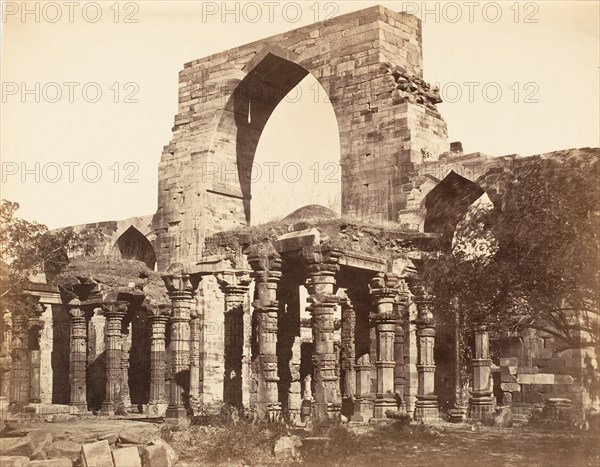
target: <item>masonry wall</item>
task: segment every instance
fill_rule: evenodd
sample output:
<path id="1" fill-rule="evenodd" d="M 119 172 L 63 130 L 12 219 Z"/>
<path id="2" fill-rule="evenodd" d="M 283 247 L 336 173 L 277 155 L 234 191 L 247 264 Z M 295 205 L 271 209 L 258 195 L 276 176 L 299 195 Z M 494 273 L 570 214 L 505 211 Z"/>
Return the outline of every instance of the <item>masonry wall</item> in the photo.
<path id="1" fill-rule="evenodd" d="M 310 73 L 317 78 L 327 93 L 337 116 L 341 147 L 342 184 L 342 213 L 366 219 L 394 220 L 406 201 L 400 191 L 405 165 L 424 152 L 434 158 L 448 149 L 445 124 L 432 102 L 436 102 L 420 79 L 422 75 L 421 25 L 417 18 L 376 6 L 259 41 L 188 63 L 180 73 L 179 88 L 179 112 L 175 119 L 172 140 L 164 149 L 159 168 L 158 208 L 153 223 L 157 238 L 157 257 L 159 270 L 164 270 L 173 262 L 191 263 L 200 260 L 204 238 L 209 234 L 247 224 L 250 218 L 251 183 L 243 177 L 244 169 L 250 166 L 262 130 L 273 110 L 288 91 Z M 401 75 L 416 78 L 407 85 Z"/>

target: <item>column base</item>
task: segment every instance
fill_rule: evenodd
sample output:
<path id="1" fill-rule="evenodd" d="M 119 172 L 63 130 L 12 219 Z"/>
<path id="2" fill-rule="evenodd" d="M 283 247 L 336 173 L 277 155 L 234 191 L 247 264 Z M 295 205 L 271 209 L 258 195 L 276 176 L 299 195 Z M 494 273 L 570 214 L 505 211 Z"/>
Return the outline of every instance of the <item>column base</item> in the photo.
<path id="1" fill-rule="evenodd" d="M 466 418 L 467 412 L 466 408 L 457 406 L 455 406 L 450 409 L 448 413 L 448 421 L 455 423 L 460 423 L 464 422 Z"/>
<path id="2" fill-rule="evenodd" d="M 484 396 L 480 397 L 472 397 L 469 401 L 469 419 L 472 421 L 481 421 L 489 419 L 494 417 L 494 398 L 490 396 Z"/>
<path id="3" fill-rule="evenodd" d="M 395 398 L 376 398 L 374 402 L 373 417 L 377 419 L 383 419 L 387 418 L 386 415 L 386 411 L 390 410 L 395 411 L 397 410 L 397 404 Z"/>
<path id="4" fill-rule="evenodd" d="M 144 415 L 151 417 L 164 417 L 168 406 L 168 404 L 166 401 L 150 401 L 149 403 L 144 405 Z"/>
<path id="5" fill-rule="evenodd" d="M 333 403 L 313 402 L 312 407 L 312 417 L 313 423 L 317 424 L 321 424 L 338 423 L 341 421 L 341 404 L 337 403 Z"/>
<path id="6" fill-rule="evenodd" d="M 357 422 L 367 423 L 373 416 L 374 409 L 372 400 L 368 398 L 359 398 L 354 400 L 354 411 L 350 421 Z"/>
<path id="7" fill-rule="evenodd" d="M 414 420 L 418 422 L 429 423 L 434 423 L 440 421 L 439 411 L 437 403 L 437 397 L 434 398 L 422 399 L 417 400 L 415 407 Z"/>
<path id="8" fill-rule="evenodd" d="M 168 406 L 165 412 L 165 418 L 178 419 L 188 418 L 187 417 L 187 411 L 185 407 L 181 406 Z"/>
<path id="9" fill-rule="evenodd" d="M 116 411 L 115 408 L 115 403 L 106 401 L 102 403 L 100 411 L 100 415 L 105 415 L 114 416 Z"/>

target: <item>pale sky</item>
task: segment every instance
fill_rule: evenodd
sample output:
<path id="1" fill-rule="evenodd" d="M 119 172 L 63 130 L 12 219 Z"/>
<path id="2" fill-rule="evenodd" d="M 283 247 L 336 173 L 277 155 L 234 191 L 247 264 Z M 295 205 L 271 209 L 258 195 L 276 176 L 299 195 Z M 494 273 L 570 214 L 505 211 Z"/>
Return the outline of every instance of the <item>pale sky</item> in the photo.
<path id="1" fill-rule="evenodd" d="M 23 2 L 2 3 L 2 108 L 1 117 L 2 197 L 21 203 L 20 217 L 45 223 L 51 228 L 155 213 L 157 200 L 157 168 L 163 146 L 168 144 L 177 108 L 178 73 L 186 62 L 311 23 L 379 3 L 395 11 L 411 11 L 423 20 L 424 74 L 427 81 L 440 84 L 446 102 L 437 106 L 448 124 L 450 141 L 462 141 L 465 152 L 483 152 L 492 155 L 518 154 L 528 155 L 575 147 L 600 147 L 599 76 L 599 3 L 595 1 L 535 2 L 271 2 L 271 6 L 258 2 L 227 4 L 232 13 L 226 15 L 223 2 L 99 2 L 100 9 L 92 2 L 82 1 L 70 8 L 65 2 L 29 2 L 25 2 L 32 13 L 22 17 Z M 316 202 L 324 205 L 339 203 L 339 185 L 314 184 L 309 166 L 318 160 L 322 179 L 324 164 L 339 161 L 339 142 L 334 112 L 320 91 L 319 103 L 315 103 L 316 88 L 310 76 L 300 86 L 303 99 L 283 101 L 271 117 L 261 139 L 255 162 L 300 162 L 303 169 L 302 179 L 294 184 L 279 178 L 273 185 L 262 179 L 253 189 L 254 204 L 269 207 L 255 212 L 253 223 L 283 215 L 304 204 Z M 72 167 L 73 181 L 69 181 L 69 162 L 80 164 Z M 30 170 L 22 180 L 22 168 Z M 92 104 L 98 90 L 103 94 Z"/>

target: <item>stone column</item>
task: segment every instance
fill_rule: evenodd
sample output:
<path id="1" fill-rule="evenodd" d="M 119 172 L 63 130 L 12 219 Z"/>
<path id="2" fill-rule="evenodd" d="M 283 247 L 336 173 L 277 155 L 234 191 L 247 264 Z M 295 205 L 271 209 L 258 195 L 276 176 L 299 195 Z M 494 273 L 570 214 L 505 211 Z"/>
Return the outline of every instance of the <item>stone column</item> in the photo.
<path id="1" fill-rule="evenodd" d="M 313 339 L 313 369 L 314 373 L 313 382 L 314 388 L 313 421 L 317 423 L 339 421 L 341 410 L 341 397 L 339 383 L 339 377 L 336 371 L 336 354 L 334 346 L 334 310 L 340 298 L 334 295 L 335 282 L 335 275 L 339 268 L 338 262 L 341 255 L 341 251 L 333 249 L 323 251 L 310 247 L 303 250 L 304 258 L 307 264 L 308 274 L 306 286 L 310 295 L 308 300 L 310 304 L 308 308 L 312 317 Z"/>
<path id="2" fill-rule="evenodd" d="M 41 315 L 46 307 L 42 305 L 38 305 L 35 315 L 28 320 L 29 346 L 29 361 L 30 365 L 29 382 L 29 402 L 34 403 L 41 403 L 41 357 L 40 344 L 41 332 L 44 327 L 44 322 Z"/>
<path id="3" fill-rule="evenodd" d="M 492 389 L 490 384 L 491 374 L 491 360 L 489 356 L 489 335 L 485 325 L 478 325 L 475 330 L 475 342 L 474 357 L 472 361 L 473 369 L 473 387 L 472 396 L 469 402 L 470 416 L 471 420 L 481 420 L 490 417 L 494 409 L 494 400 L 492 396 Z"/>
<path id="4" fill-rule="evenodd" d="M 187 417 L 187 411 L 184 404 L 186 395 L 189 394 L 190 370 L 190 333 L 191 305 L 193 288 L 187 273 L 179 272 L 162 276 L 172 303 L 172 314 L 170 318 L 172 361 L 172 368 L 170 384 L 169 404 L 166 411 L 165 416 L 172 419 L 179 419 Z"/>
<path id="5" fill-rule="evenodd" d="M 251 281 L 250 277 L 246 271 L 227 271 L 217 274 L 217 280 L 224 294 L 224 345 L 225 349 L 224 366 L 223 399 L 225 403 L 235 407 L 242 407 L 243 360 L 244 350 L 244 302 Z"/>
<path id="6" fill-rule="evenodd" d="M 416 322 L 417 328 L 416 333 L 417 337 L 418 357 L 417 371 L 418 373 L 418 384 L 417 401 L 415 405 L 415 420 L 424 422 L 439 421 L 439 416 L 437 400 L 434 383 L 435 373 L 434 349 L 435 337 L 435 330 L 431 308 L 432 297 L 426 293 L 426 290 L 421 286 L 416 286 L 414 300 L 417 306 L 418 312 L 418 316 Z"/>
<path id="7" fill-rule="evenodd" d="M 394 340 L 394 358 L 395 362 L 394 375 L 394 393 L 396 401 L 397 410 L 405 412 L 407 410 L 406 397 L 406 374 L 405 353 L 404 349 L 405 345 L 405 327 L 408 322 L 408 312 L 407 307 L 409 292 L 405 280 L 400 280 L 399 285 L 399 291 L 398 300 L 395 305 L 396 309 L 395 335 Z"/>
<path id="8" fill-rule="evenodd" d="M 150 393 L 149 400 L 150 412 L 154 415 L 163 416 L 167 406 L 165 391 L 165 367 L 166 369 L 165 353 L 166 325 L 171 309 L 171 304 L 147 307 L 151 326 L 150 361 Z"/>
<path id="9" fill-rule="evenodd" d="M 342 382 L 342 412 L 351 414 L 353 411 L 354 396 L 356 392 L 356 381 L 355 360 L 356 356 L 355 347 L 355 333 L 356 319 L 354 307 L 350 299 L 347 298 L 341 301 L 341 308 L 342 312 L 341 319 L 341 360 Z"/>
<path id="10" fill-rule="evenodd" d="M 253 275 L 256 282 L 256 291 L 257 299 L 252 304 L 256 312 L 257 356 L 253 363 L 253 380 L 257 385 L 256 391 L 257 395 L 256 411 L 259 418 L 279 419 L 281 415 L 281 405 L 278 399 L 278 363 L 276 350 L 278 323 L 278 313 L 277 288 L 281 275 L 281 260 L 277 254 L 273 253 L 269 255 L 251 254 L 248 260 L 253 270 Z"/>
<path id="11" fill-rule="evenodd" d="M 28 403 L 29 393 L 29 355 L 27 342 L 28 320 L 27 316 L 23 314 L 15 316 L 13 323 L 14 324 L 11 345 L 11 360 L 12 358 L 10 381 L 10 405 L 15 409 L 19 409 Z"/>
<path id="12" fill-rule="evenodd" d="M 395 274 L 389 273 L 385 274 L 380 273 L 373 278 L 370 284 L 370 292 L 375 310 L 372 316 L 376 330 L 376 337 L 377 359 L 375 363 L 377 375 L 377 389 L 374 404 L 374 418 L 386 418 L 385 411 L 390 410 L 396 411 L 397 406 L 394 392 L 395 374 L 395 344 L 396 324 L 398 320 L 396 313 L 396 303 L 399 297 L 398 278 Z"/>
<path id="13" fill-rule="evenodd" d="M 355 312 L 356 323 L 354 336 L 356 356 L 355 368 L 356 376 L 356 384 L 353 414 L 350 420 L 361 422 L 368 422 L 373 415 L 373 401 L 371 385 L 370 328 L 370 317 L 371 301 L 368 296 L 368 281 L 359 289 L 364 293 L 358 294 L 358 289 L 348 289 L 347 293 L 350 295 Z"/>
<path id="14" fill-rule="evenodd" d="M 120 402 L 122 405 L 125 412 L 129 411 L 131 408 L 131 401 L 129 383 L 129 362 L 132 345 L 132 327 L 131 322 L 122 325 L 121 346 L 121 381 Z"/>
<path id="15" fill-rule="evenodd" d="M 192 301 L 192 305 L 190 309 L 190 385 L 189 390 L 190 406 L 193 412 L 200 408 L 200 343 L 202 327 L 203 310 L 201 308 L 201 301 L 197 299 Z"/>
<path id="16" fill-rule="evenodd" d="M 460 326 L 461 326 L 460 313 L 455 303 L 452 305 L 454 322 L 453 323 L 453 372 L 454 394 L 454 402 L 453 406 L 449 411 L 448 415 L 451 422 L 461 422 L 465 419 L 466 411 L 463 406 L 461 369 L 461 347 L 460 343 L 461 339 Z"/>
<path id="17" fill-rule="evenodd" d="M 12 339 L 12 317 L 10 311 L 4 308 L 0 310 L 1 315 L 0 320 L 1 331 L 0 336 L 0 402 L 8 402 L 10 395 L 10 384 L 11 358 L 10 354 Z"/>
<path id="18" fill-rule="evenodd" d="M 106 387 L 104 400 L 102 404 L 101 411 L 102 415 L 115 415 L 120 398 L 122 379 L 122 363 L 121 358 L 123 338 L 121 333 L 122 329 L 122 321 L 125 316 L 126 302 L 107 302 L 102 305 L 102 309 L 106 318 L 105 342 L 106 376 Z"/>
<path id="19" fill-rule="evenodd" d="M 87 330 L 85 314 L 80 301 L 78 298 L 73 298 L 67 303 L 67 308 L 70 318 L 70 344 L 69 367 L 70 393 L 69 404 L 76 407 L 81 411 L 87 411 L 86 389 L 87 345 Z"/>

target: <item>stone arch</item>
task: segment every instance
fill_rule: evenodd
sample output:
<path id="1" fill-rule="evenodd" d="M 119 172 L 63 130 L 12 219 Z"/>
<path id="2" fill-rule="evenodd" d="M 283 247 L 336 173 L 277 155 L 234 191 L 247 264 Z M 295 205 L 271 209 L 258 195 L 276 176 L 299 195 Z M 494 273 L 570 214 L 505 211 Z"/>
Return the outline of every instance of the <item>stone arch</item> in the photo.
<path id="1" fill-rule="evenodd" d="M 451 242 L 458 222 L 463 218 L 469 208 L 484 192 L 480 186 L 451 170 L 450 173 L 427 194 L 422 201 L 422 205 L 426 211 L 424 222 L 424 232 L 437 233 L 442 236 L 443 241 Z"/>
<path id="2" fill-rule="evenodd" d="M 121 234 L 115 243 L 113 249 L 116 256 L 122 259 L 135 259 L 143 262 L 153 271 L 156 263 L 156 257 L 154 249 L 148 238 L 132 225 Z"/>
<path id="3" fill-rule="evenodd" d="M 159 168 L 158 206 L 152 225 L 155 232 L 159 269 L 166 270 L 171 263 L 199 261 L 204 256 L 204 238 L 217 232 L 248 225 L 250 183 L 240 184 L 233 181 L 238 175 L 248 172 L 261 130 L 279 101 L 309 72 L 317 79 L 329 97 L 337 120 L 340 143 L 341 214 L 369 220 L 396 220 L 406 201 L 401 185 L 412 163 L 421 161 L 425 153 L 435 158 L 449 149 L 446 125 L 434 104 L 440 100 L 423 81 L 421 31 L 420 21 L 412 15 L 394 12 L 380 6 L 373 6 L 360 11 L 322 21 L 186 63 L 179 75 L 179 105 L 173 128 L 173 137 L 163 151 Z"/>
<path id="4" fill-rule="evenodd" d="M 298 55 L 279 47 L 270 46 L 261 50 L 252 61 L 246 65 L 247 74 L 236 86 L 223 111 L 211 144 L 210 154 L 218 154 L 221 166 L 214 176 L 213 183 L 214 191 L 230 193 L 241 200 L 243 210 L 239 209 L 241 223 L 251 223 L 251 194 L 253 179 L 253 164 L 259 140 L 268 121 L 277 106 L 310 72 L 304 67 L 297 63 Z M 228 168 L 235 167 L 237 178 L 230 175 Z M 336 106 L 332 105 L 335 113 Z"/>

